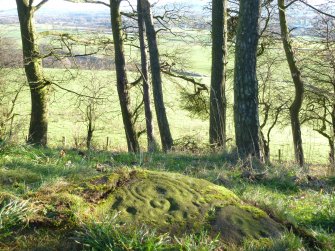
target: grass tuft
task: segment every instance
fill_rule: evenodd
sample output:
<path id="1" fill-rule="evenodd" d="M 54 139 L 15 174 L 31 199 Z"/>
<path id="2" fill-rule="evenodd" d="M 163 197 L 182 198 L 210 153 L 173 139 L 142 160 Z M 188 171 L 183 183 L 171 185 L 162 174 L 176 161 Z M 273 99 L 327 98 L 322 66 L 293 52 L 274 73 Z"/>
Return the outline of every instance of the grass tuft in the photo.
<path id="1" fill-rule="evenodd" d="M 28 221 L 29 216 L 32 212 L 31 208 L 28 201 L 11 200 L 7 202 L 3 201 L 0 205 L 0 240 L 2 240 L 12 235 L 14 229 L 19 227 L 20 228 L 24 227 L 25 225 Z"/>
<path id="2" fill-rule="evenodd" d="M 130 230 L 123 226 L 116 223 L 116 217 L 111 218 L 107 218 L 102 222 L 97 223 L 92 220 L 87 223 L 81 223 L 81 230 L 77 231 L 75 241 L 83 246 L 84 250 L 108 250 L 112 251 L 131 250 L 145 250 L 149 251 L 154 250 L 165 250 L 170 240 L 169 236 L 166 234 L 158 234 L 156 231 L 144 226 Z"/>

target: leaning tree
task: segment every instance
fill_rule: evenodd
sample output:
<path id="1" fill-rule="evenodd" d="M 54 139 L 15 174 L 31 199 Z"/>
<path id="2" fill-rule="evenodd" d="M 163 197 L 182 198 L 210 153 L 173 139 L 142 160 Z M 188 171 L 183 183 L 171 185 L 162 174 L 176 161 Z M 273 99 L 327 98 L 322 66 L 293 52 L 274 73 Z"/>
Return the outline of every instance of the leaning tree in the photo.
<path id="1" fill-rule="evenodd" d="M 122 33 L 122 23 L 120 9 L 121 0 L 110 0 L 111 21 L 112 27 L 113 38 L 115 55 L 115 60 L 117 83 L 117 88 L 123 121 L 124 126 L 127 140 L 128 147 L 128 151 L 133 152 L 137 152 L 140 150 L 138 140 L 137 134 L 134 127 L 132 112 L 131 113 L 130 106 L 129 85 L 127 77 L 126 68 L 125 56 L 124 51 L 124 43 Z"/>
<path id="2" fill-rule="evenodd" d="M 290 116 L 292 131 L 294 147 L 295 154 L 295 158 L 297 162 L 300 166 L 304 166 L 304 155 L 302 142 L 300 117 L 299 116 L 303 101 L 304 97 L 304 80 L 303 82 L 301 71 L 297 64 L 296 59 L 292 45 L 292 40 L 290 36 L 286 15 L 286 9 L 291 5 L 285 5 L 285 0 L 278 0 L 279 16 L 281 35 L 282 41 L 286 56 L 287 62 L 288 63 L 295 89 L 295 95 L 294 100 L 290 107 Z"/>
<path id="3" fill-rule="evenodd" d="M 145 35 L 145 30 L 146 32 L 143 16 L 143 12 L 141 0 L 137 0 L 137 12 L 138 16 L 137 20 L 138 24 L 138 28 L 140 48 L 141 60 L 141 66 L 140 70 L 143 81 L 143 97 L 145 113 L 146 129 L 147 133 L 148 151 L 151 152 L 155 151 L 157 148 L 157 143 L 154 134 L 153 118 L 151 106 L 150 89 L 150 85 L 148 65 L 147 45 L 145 40 L 146 36 Z"/>
<path id="4" fill-rule="evenodd" d="M 167 151 L 171 149 L 173 145 L 173 141 L 166 112 L 163 96 L 161 69 L 160 59 L 157 41 L 156 31 L 154 27 L 150 4 L 148 0 L 141 0 L 142 12 L 143 18 L 145 25 L 150 58 L 151 73 L 152 77 L 153 93 L 154 100 L 157 119 L 159 129 L 160 133 L 162 146 L 164 151 Z"/>

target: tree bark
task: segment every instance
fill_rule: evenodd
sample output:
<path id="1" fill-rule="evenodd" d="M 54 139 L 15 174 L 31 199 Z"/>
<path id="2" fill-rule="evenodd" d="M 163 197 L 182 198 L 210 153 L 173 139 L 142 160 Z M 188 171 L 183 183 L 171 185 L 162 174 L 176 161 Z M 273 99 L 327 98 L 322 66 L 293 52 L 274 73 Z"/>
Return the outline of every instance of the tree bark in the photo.
<path id="1" fill-rule="evenodd" d="M 171 149 L 173 145 L 173 141 L 169 126 L 169 124 L 164 103 L 162 86 L 161 69 L 160 70 L 159 52 L 157 42 L 156 32 L 154 28 L 151 11 L 150 3 L 146 0 L 141 0 L 141 5 L 143 9 L 143 17 L 145 24 L 150 57 L 151 70 L 153 87 L 153 91 L 155 107 L 158 124 L 160 133 L 163 150 L 167 151 Z"/>
<path id="2" fill-rule="evenodd" d="M 227 42 L 227 0 L 212 0 L 212 61 L 211 78 L 210 101 L 210 129 L 209 127 L 210 144 L 225 148 L 226 142 L 226 106 L 227 108 L 225 93 L 226 74 Z"/>
<path id="3" fill-rule="evenodd" d="M 122 36 L 122 29 L 120 9 L 120 0 L 110 0 L 111 20 L 112 29 L 114 45 L 115 55 L 115 63 L 117 79 L 117 88 L 121 110 L 126 136 L 128 147 L 128 152 L 138 152 L 140 151 L 137 134 L 135 130 L 131 112 L 130 108 L 129 85 L 126 72 L 126 65 L 125 61 L 124 48 Z"/>
<path id="4" fill-rule="evenodd" d="M 335 153 L 334 140 L 329 139 L 329 145 L 330 149 L 329 156 L 329 162 L 332 167 L 334 167 L 335 161 Z"/>
<path id="5" fill-rule="evenodd" d="M 266 163 L 270 163 L 270 148 L 269 143 L 264 134 L 261 129 L 260 132 L 261 140 L 261 144 L 263 151 L 263 156 L 264 160 Z"/>
<path id="6" fill-rule="evenodd" d="M 42 58 L 38 46 L 36 36 L 34 16 L 35 8 L 29 0 L 16 0 L 20 26 L 23 54 L 24 66 L 27 79 L 30 88 L 31 100 L 31 111 L 30 124 L 28 138 L 28 143 L 33 145 L 42 146 L 47 146 L 48 120 L 48 104 L 49 82 L 44 77 L 42 65 Z"/>
<path id="7" fill-rule="evenodd" d="M 94 130 L 93 129 L 92 122 L 90 121 L 88 122 L 87 131 L 87 138 L 86 145 L 88 150 L 90 150 L 92 145 L 93 134 Z"/>
<path id="8" fill-rule="evenodd" d="M 90 150 L 92 145 L 93 134 L 95 129 L 94 122 L 94 109 L 91 104 L 89 104 L 86 109 L 86 116 L 88 121 L 87 122 L 87 136 L 86 145 L 88 150 Z"/>
<path id="9" fill-rule="evenodd" d="M 258 83 L 256 73 L 257 48 L 259 37 L 259 27 L 260 5 L 260 1 L 256 0 L 252 1 L 248 0 L 240 0 L 239 21 L 236 39 L 235 65 L 234 84 L 234 112 L 235 130 L 236 144 L 240 157 L 245 158 L 251 155 L 260 158 L 259 131 L 258 100 Z"/>
<path id="10" fill-rule="evenodd" d="M 331 119 L 332 123 L 331 127 L 332 131 L 331 136 L 329 142 L 330 149 L 329 158 L 330 163 L 333 168 L 335 165 L 335 147 L 334 143 L 335 131 L 335 104 L 332 105 Z"/>
<path id="11" fill-rule="evenodd" d="M 143 95 L 145 112 L 146 126 L 147 135 L 148 149 L 149 152 L 153 152 L 157 150 L 157 143 L 154 134 L 153 119 L 151 107 L 150 89 L 150 85 L 148 75 L 148 63 L 146 47 L 145 38 L 145 29 L 142 10 L 141 0 L 137 0 L 138 23 L 141 58 L 141 72 L 143 80 Z"/>
<path id="12" fill-rule="evenodd" d="M 295 88 L 295 97 L 293 102 L 290 108 L 290 115 L 294 146 L 295 156 L 296 161 L 300 166 L 304 166 L 304 155 L 302 143 L 301 131 L 301 127 L 299 115 L 301 107 L 303 102 L 304 96 L 304 83 L 301 74 L 301 72 L 296 63 L 296 62 L 292 46 L 287 23 L 285 9 L 285 0 L 278 0 L 279 15 L 281 32 L 281 36 L 287 60 L 290 70 L 292 78 Z"/>

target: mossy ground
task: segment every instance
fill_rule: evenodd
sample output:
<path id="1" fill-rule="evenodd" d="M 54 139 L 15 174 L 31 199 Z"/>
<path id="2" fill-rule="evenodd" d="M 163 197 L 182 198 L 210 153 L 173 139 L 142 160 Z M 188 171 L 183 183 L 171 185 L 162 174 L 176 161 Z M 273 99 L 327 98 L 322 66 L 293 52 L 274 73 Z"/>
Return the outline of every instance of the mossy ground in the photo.
<path id="1" fill-rule="evenodd" d="M 0 196 L 1 210 L 8 201 L 18 201 L 7 211 L 20 216 L 7 225 L 2 223 L 1 232 L 10 234 L 0 238 L 0 250 L 61 250 L 82 250 L 85 243 L 87 249 L 93 250 L 97 242 L 86 243 L 90 238 L 106 244 L 122 247 L 121 243 L 128 243 L 127 249 L 104 249 L 111 250 L 213 250 L 220 248 L 230 250 L 288 250 L 309 249 L 334 250 L 335 242 L 334 177 L 318 177 L 310 173 L 313 178 L 309 178 L 296 167 L 291 165 L 261 166 L 259 172 L 267 168 L 267 175 L 258 180 L 249 179 L 243 176 L 245 165 L 230 155 L 211 154 L 197 155 L 177 153 L 164 155 L 159 154 L 147 155 L 116 154 L 109 152 L 98 152 L 82 155 L 75 150 L 67 150 L 66 156 L 61 158 L 58 149 L 37 149 L 23 147 L 9 147 L 1 152 L 0 163 Z M 172 228 L 170 237 L 166 237 L 164 231 L 152 231 L 157 222 L 175 223 L 198 222 L 202 221 L 202 215 L 217 232 L 226 233 L 225 229 L 219 229 L 220 221 L 230 228 L 231 236 L 224 236 L 218 239 L 206 228 L 206 224 L 201 224 L 204 228 L 193 226 L 200 231 L 190 231 L 179 236 Z M 289 227 L 292 232 L 286 232 L 283 236 L 273 239 L 263 232 L 263 224 L 264 211 L 254 208 L 251 204 L 263 209 L 278 221 Z M 145 232 L 137 221 L 135 215 L 139 216 L 138 221 L 144 220 L 144 214 L 148 210 L 152 210 Z M 149 243 L 161 244 L 153 249 L 138 249 Z M 106 166 L 103 174 L 95 170 L 98 163 Z M 205 214 L 199 213 L 197 204 L 202 203 Z M 241 200 L 235 196 L 221 185 L 233 191 Z M 231 243 L 222 242 L 223 238 L 230 239 Z M 19 202 L 25 202 L 25 206 L 21 208 Z M 273 231 L 270 223 L 267 232 Z M 136 204 L 124 198 L 132 198 Z M 175 173 L 186 174 L 189 178 Z M 193 179 L 189 177 L 201 178 L 206 180 Z M 121 221 L 128 223 L 120 226 Z M 231 217 L 231 212 L 235 212 L 235 216 Z M 105 218 L 107 211 L 110 218 Z M 92 218 L 99 220 L 92 223 Z M 115 243 L 116 238 L 121 242 Z M 149 199 L 145 197 L 150 194 Z"/>
<path id="2" fill-rule="evenodd" d="M 122 169 L 109 176 L 98 177 L 89 183 L 98 184 L 101 186 L 90 188 L 89 193 L 93 194 L 97 192 L 101 201 L 96 203 L 95 210 L 96 218 L 104 218 L 109 215 L 113 214 L 118 215 L 116 223 L 130 225 L 135 224 L 139 225 L 144 224 L 154 227 L 160 232 L 164 231 L 178 235 L 185 232 L 195 232 L 202 228 L 207 224 L 207 228 L 215 234 L 222 233 L 223 240 L 229 236 L 229 243 L 241 242 L 246 237 L 253 237 L 256 239 L 262 237 L 279 237 L 280 227 L 263 212 L 255 207 L 245 205 L 238 197 L 229 190 L 221 186 L 215 185 L 205 180 L 197 179 L 174 173 L 151 171 L 140 169 L 136 169 L 128 170 Z M 234 230 L 234 234 L 230 234 L 231 228 L 225 227 L 217 223 L 223 218 L 221 214 L 212 211 L 223 211 L 227 208 L 234 208 L 229 213 L 231 217 L 221 222 L 236 226 L 237 231 Z M 216 233 L 210 225 L 214 223 L 218 225 Z M 101 187 L 103 183 L 105 187 Z"/>

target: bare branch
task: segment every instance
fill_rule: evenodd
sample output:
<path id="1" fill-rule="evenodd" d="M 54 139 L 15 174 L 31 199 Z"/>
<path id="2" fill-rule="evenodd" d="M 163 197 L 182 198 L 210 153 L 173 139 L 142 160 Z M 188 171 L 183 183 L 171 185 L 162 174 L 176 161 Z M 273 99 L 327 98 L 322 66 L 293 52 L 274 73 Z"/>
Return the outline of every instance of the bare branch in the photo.
<path id="1" fill-rule="evenodd" d="M 56 82 L 49 82 L 50 84 L 55 86 L 62 90 L 63 90 L 76 95 L 80 97 L 84 97 L 94 99 L 101 100 L 105 98 L 103 98 L 95 97 L 82 94 L 79 93 L 75 91 L 65 88 L 60 85 L 55 83 Z"/>
<path id="2" fill-rule="evenodd" d="M 317 8 L 312 5 L 307 3 L 307 2 L 300 0 L 298 0 L 299 2 L 305 5 L 319 13 L 324 15 L 335 19 L 335 16 L 325 12 Z"/>
<path id="3" fill-rule="evenodd" d="M 201 82 L 196 81 L 196 79 L 188 77 L 187 76 L 173 73 L 171 70 L 167 70 L 163 68 L 161 68 L 161 70 L 163 73 L 168 75 L 172 77 L 181 79 L 191 83 L 194 84 L 195 88 L 196 86 L 198 90 L 201 90 L 208 91 L 208 87 L 204 84 L 200 83 Z"/>
<path id="4" fill-rule="evenodd" d="M 34 12 L 38 11 L 43 5 L 49 1 L 50 0 L 42 0 L 41 2 L 34 7 Z"/>
<path id="5" fill-rule="evenodd" d="M 293 4 L 301 0 L 294 0 L 292 1 L 283 8 L 286 9 Z"/>
<path id="6" fill-rule="evenodd" d="M 85 3 L 98 4 L 103 5 L 109 7 L 111 6 L 107 3 L 103 1 L 95 0 L 64 0 L 66 1 L 74 3 Z"/>

